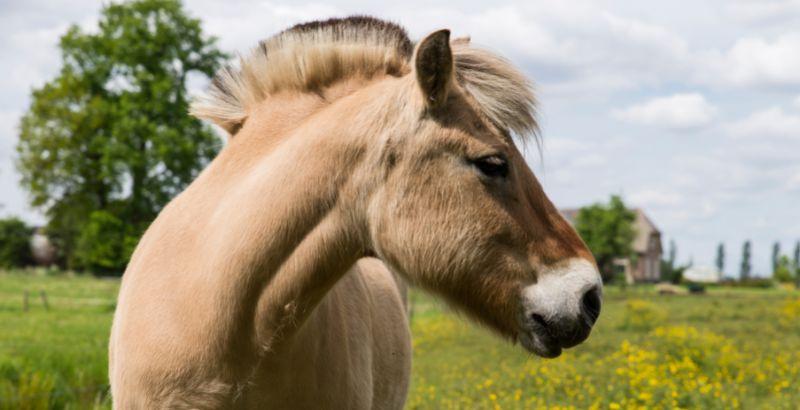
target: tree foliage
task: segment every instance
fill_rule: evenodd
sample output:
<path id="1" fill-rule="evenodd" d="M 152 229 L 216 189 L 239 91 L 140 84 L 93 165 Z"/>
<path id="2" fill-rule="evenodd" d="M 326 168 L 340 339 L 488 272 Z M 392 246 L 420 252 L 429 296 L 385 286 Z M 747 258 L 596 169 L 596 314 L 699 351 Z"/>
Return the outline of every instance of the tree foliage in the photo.
<path id="1" fill-rule="evenodd" d="M 674 268 L 676 263 L 677 255 L 677 247 L 675 241 L 671 239 L 669 243 L 668 258 L 667 262 L 669 263 L 670 268 Z"/>
<path id="2" fill-rule="evenodd" d="M 772 250 L 772 257 L 771 259 L 773 273 L 777 269 L 780 262 L 780 253 L 781 255 L 780 247 L 780 243 L 776 241 L 773 245 Z"/>
<path id="3" fill-rule="evenodd" d="M 600 268 L 604 281 L 609 281 L 614 275 L 613 262 L 615 258 L 627 258 L 632 256 L 632 246 L 635 235 L 634 223 L 635 219 L 635 213 L 627 208 L 619 196 L 613 195 L 608 204 L 597 203 L 580 209 L 576 218 L 575 225 L 576 230 L 586 243 L 592 252 Z"/>
<path id="4" fill-rule="evenodd" d="M 0 219 L 0 268 L 22 267 L 33 263 L 33 258 L 31 250 L 31 238 L 33 230 L 21 220 L 14 217 L 8 218 Z"/>
<path id="5" fill-rule="evenodd" d="M 793 260 L 793 266 L 795 273 L 795 282 L 796 288 L 800 289 L 800 239 L 795 244 Z"/>
<path id="6" fill-rule="evenodd" d="M 65 261 L 73 267 L 85 267 L 75 253 L 79 238 L 92 236 L 84 229 L 93 229 L 92 214 L 100 210 L 124 222 L 126 233 L 136 238 L 170 198 L 182 190 L 217 152 L 220 142 L 208 126 L 187 115 L 189 102 L 186 87 L 190 76 L 212 76 L 226 56 L 215 47 L 215 39 L 203 35 L 199 21 L 188 17 L 177 0 L 138 0 L 125 3 L 112 3 L 104 6 L 96 33 L 85 32 L 73 25 L 61 38 L 62 68 L 55 78 L 33 91 L 30 107 L 21 120 L 17 165 L 33 205 L 44 210 L 49 220 L 47 229 Z"/>
<path id="7" fill-rule="evenodd" d="M 678 284 L 684 282 L 684 277 L 683 279 L 684 272 L 693 266 L 693 261 L 690 259 L 686 264 L 677 264 L 677 247 L 674 240 L 670 240 L 669 245 L 668 256 L 667 260 L 661 259 L 661 276 L 663 280 L 666 280 L 674 284 Z"/>
<path id="8" fill-rule="evenodd" d="M 788 256 L 783 255 L 779 257 L 778 256 L 774 271 L 773 272 L 773 279 L 779 282 L 792 282 L 797 274 L 792 267 L 792 262 Z"/>
<path id="9" fill-rule="evenodd" d="M 743 245 L 742 252 L 742 257 L 740 267 L 740 280 L 746 280 L 750 278 L 751 274 L 752 267 L 751 262 L 751 243 L 748 239 Z"/>
<path id="10" fill-rule="evenodd" d="M 130 232 L 134 228 L 126 224 L 110 212 L 101 210 L 92 212 L 87 223 L 81 231 L 77 240 L 74 257 L 81 266 L 94 272 L 103 273 L 121 272 L 135 247 L 138 237 L 136 232 Z"/>

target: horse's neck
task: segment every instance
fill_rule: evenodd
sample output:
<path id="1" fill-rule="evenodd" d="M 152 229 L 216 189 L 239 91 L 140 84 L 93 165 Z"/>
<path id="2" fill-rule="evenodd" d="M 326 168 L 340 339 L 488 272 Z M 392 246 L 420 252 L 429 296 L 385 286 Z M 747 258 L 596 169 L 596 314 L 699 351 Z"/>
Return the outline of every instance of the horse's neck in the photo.
<path id="1" fill-rule="evenodd" d="M 347 269 L 363 254 L 365 230 L 362 221 L 357 220 L 357 196 L 351 179 L 365 152 L 365 139 L 340 120 L 348 115 L 346 106 L 327 113 L 309 109 L 313 118 L 300 125 L 282 125 L 256 116 L 252 117 L 219 158 L 220 163 L 212 165 L 207 188 L 199 196 L 215 197 L 214 187 L 219 188 L 222 198 L 213 207 L 208 228 L 204 233 L 207 269 L 215 275 L 213 282 L 223 306 L 228 300 L 234 303 L 221 319 L 232 327 L 229 338 L 241 337 L 243 332 L 252 335 L 267 349 L 278 338 L 289 335 Z M 265 136 L 276 129 L 284 126 L 290 135 Z M 269 148 L 257 147 L 259 140 L 273 145 Z M 254 325 L 251 329 L 238 328 L 243 324 Z"/>

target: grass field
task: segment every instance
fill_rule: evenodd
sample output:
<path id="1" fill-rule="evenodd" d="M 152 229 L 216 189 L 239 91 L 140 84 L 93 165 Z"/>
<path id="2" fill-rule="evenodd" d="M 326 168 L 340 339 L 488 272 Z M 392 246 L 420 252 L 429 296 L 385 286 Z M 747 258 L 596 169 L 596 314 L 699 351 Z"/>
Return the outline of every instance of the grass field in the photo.
<path id="1" fill-rule="evenodd" d="M 783 290 L 712 289 L 707 296 L 658 296 L 651 287 L 637 287 L 624 290 L 608 288 L 600 321 L 588 342 L 553 360 L 538 359 L 476 327 L 448 311 L 425 294 L 413 293 L 414 373 L 407 407 L 412 409 L 475 408 L 727 408 L 796 409 L 800 400 L 800 292 Z M 0 273 L 0 409 L 107 408 L 106 345 L 118 282 L 87 277 L 37 276 Z M 45 310 L 38 292 L 45 290 L 51 309 Z M 30 294 L 28 312 L 23 312 L 23 296 L 26 289 Z"/>

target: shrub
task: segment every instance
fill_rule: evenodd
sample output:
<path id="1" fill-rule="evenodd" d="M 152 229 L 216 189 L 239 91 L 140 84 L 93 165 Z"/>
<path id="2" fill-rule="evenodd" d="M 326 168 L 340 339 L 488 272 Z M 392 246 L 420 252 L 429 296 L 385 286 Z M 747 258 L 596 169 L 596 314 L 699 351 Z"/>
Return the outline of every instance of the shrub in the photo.
<path id="1" fill-rule="evenodd" d="M 792 271 L 792 263 L 788 257 L 784 255 L 779 258 L 776 262 L 775 267 L 773 274 L 773 279 L 779 282 L 784 283 L 790 283 L 794 281 L 794 275 Z"/>
<path id="2" fill-rule="evenodd" d="M 32 264 L 33 260 L 30 243 L 33 230 L 21 220 L 12 216 L 12 218 L 0 219 L 0 268 L 20 267 Z"/>
<path id="3" fill-rule="evenodd" d="M 75 257 L 79 267 L 95 273 L 110 274 L 121 274 L 126 266 L 136 242 L 136 237 L 128 232 L 129 230 L 125 223 L 110 212 L 104 211 L 96 211 L 89 215 L 89 220 L 80 233 L 75 251 Z"/>
<path id="4" fill-rule="evenodd" d="M 707 291 L 706 290 L 704 285 L 699 283 L 693 283 L 691 282 L 687 284 L 687 288 L 691 294 L 703 294 Z"/>
<path id="5" fill-rule="evenodd" d="M 739 281 L 734 283 L 734 286 L 741 287 L 746 287 L 761 288 L 765 289 L 774 287 L 776 285 L 771 278 L 756 278 L 750 277 Z"/>

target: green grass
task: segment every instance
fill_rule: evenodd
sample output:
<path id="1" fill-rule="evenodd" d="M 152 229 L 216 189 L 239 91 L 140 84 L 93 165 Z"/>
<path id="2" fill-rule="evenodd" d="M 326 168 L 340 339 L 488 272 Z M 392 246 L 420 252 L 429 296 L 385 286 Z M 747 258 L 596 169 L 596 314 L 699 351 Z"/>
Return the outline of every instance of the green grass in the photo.
<path id="1" fill-rule="evenodd" d="M 658 296 L 652 287 L 631 287 L 626 290 L 607 288 L 602 315 L 589 341 L 554 360 L 542 360 L 451 313 L 430 296 L 412 292 L 414 348 L 413 379 L 407 407 L 411 409 L 468 408 L 639 408 L 696 407 L 709 408 L 795 408 L 800 398 L 800 295 L 797 291 L 712 288 L 707 295 Z M 119 281 L 77 276 L 10 273 L 0 273 L 0 409 L 89 408 L 108 408 L 107 363 L 107 340 Z M 45 290 L 51 309 L 45 310 L 38 294 Z M 30 293 L 29 311 L 23 311 L 23 292 Z"/>
<path id="2" fill-rule="evenodd" d="M 60 408 L 83 409 L 97 407 L 108 407 L 107 354 L 107 342 L 119 281 L 77 276 L 36 276 L 20 274 L 0 274 L 0 409 L 29 409 Z M 28 312 L 22 310 L 25 291 L 30 295 Z M 50 307 L 46 311 L 40 296 L 41 290 L 46 293 Z"/>

